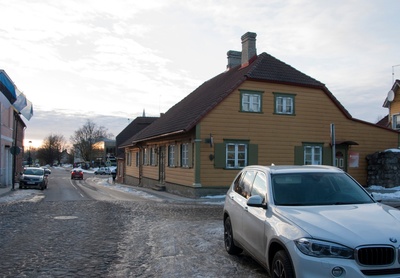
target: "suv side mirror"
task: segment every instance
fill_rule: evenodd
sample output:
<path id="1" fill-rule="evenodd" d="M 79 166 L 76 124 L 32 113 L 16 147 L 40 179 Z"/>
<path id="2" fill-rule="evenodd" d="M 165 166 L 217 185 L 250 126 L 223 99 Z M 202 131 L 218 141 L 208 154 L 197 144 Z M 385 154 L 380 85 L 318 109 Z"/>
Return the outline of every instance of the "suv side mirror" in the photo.
<path id="1" fill-rule="evenodd" d="M 251 207 L 260 207 L 264 209 L 267 209 L 268 207 L 266 203 L 263 203 L 263 199 L 262 197 L 258 195 L 254 195 L 249 198 L 247 202 L 247 205 Z"/>

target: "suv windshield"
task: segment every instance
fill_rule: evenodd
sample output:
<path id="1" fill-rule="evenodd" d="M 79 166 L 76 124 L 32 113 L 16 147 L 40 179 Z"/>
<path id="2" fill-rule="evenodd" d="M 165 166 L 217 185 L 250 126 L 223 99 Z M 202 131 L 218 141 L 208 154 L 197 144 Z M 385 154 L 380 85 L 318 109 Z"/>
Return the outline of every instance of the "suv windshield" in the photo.
<path id="1" fill-rule="evenodd" d="M 344 173 L 319 173 L 301 173 L 275 174 L 271 175 L 273 195 L 274 201 L 276 205 L 287 206 L 332 205 L 351 204 L 374 203 L 373 199 L 354 180 Z"/>

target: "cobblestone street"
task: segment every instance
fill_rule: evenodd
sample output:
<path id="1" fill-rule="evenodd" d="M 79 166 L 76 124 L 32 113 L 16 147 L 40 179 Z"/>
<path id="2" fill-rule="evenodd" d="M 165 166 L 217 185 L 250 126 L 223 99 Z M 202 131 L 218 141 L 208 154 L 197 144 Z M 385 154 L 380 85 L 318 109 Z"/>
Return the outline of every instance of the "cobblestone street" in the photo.
<path id="1" fill-rule="evenodd" d="M 266 272 L 248 256 L 244 255 L 238 257 L 230 256 L 225 252 L 223 245 L 222 206 L 216 205 L 188 204 L 177 204 L 146 201 L 128 202 L 112 201 L 58 202 L 41 202 L 36 203 L 30 202 L 22 202 L 11 204 L 0 204 L 0 240 L 1 256 L 0 271 L 1 277 L 180 277 L 266 277 Z"/>

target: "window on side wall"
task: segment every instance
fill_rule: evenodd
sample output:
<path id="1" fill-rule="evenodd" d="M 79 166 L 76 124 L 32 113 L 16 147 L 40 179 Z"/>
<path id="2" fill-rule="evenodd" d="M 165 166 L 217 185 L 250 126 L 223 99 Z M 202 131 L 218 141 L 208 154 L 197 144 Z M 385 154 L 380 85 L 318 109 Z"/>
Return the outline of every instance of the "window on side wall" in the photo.
<path id="1" fill-rule="evenodd" d="M 400 130 L 400 114 L 396 114 L 398 115 L 393 115 L 392 118 L 392 128 L 396 130 Z"/>
<path id="2" fill-rule="evenodd" d="M 244 90 L 240 90 L 241 102 L 241 111 L 244 112 L 261 113 L 262 111 L 262 93 L 264 92 L 258 91 Z"/>
<path id="3" fill-rule="evenodd" d="M 148 165 L 148 148 L 144 148 L 143 153 L 143 165 Z"/>
<path id="4" fill-rule="evenodd" d="M 155 148 L 151 148 L 150 151 L 150 165 L 154 166 L 157 165 L 156 150 Z"/>
<path id="5" fill-rule="evenodd" d="M 294 115 L 295 113 L 295 96 L 296 95 L 292 94 L 274 93 L 274 100 L 275 104 L 274 113 L 277 114 L 290 115 Z"/>
<path id="6" fill-rule="evenodd" d="M 126 165 L 128 166 L 131 166 L 131 153 L 129 150 L 126 154 L 126 159 L 125 157 L 126 161 Z"/>
<path id="7" fill-rule="evenodd" d="M 318 145 L 305 145 L 304 148 L 304 165 L 322 165 L 322 146 Z"/>
<path id="8" fill-rule="evenodd" d="M 214 155 L 210 156 L 210 160 L 214 161 L 214 168 L 220 168 L 229 170 L 234 169 L 240 169 L 246 166 L 251 165 L 258 165 L 258 144 L 251 144 L 249 140 L 242 140 L 228 139 L 223 142 L 214 144 Z"/>
<path id="9" fill-rule="evenodd" d="M 244 167 L 247 166 L 247 144 L 241 143 L 227 143 L 226 146 L 226 168 L 233 169 L 239 169 Z"/>
<path id="10" fill-rule="evenodd" d="M 136 152 L 136 161 L 134 162 L 136 162 L 135 166 L 138 167 L 139 167 L 140 155 L 140 153 L 138 152 Z"/>
<path id="11" fill-rule="evenodd" d="M 169 145 L 168 150 L 168 165 L 169 167 L 173 167 L 177 166 L 175 164 L 176 146 L 175 145 Z"/>
<path id="12" fill-rule="evenodd" d="M 181 161 L 182 167 L 189 167 L 189 144 L 187 143 L 183 143 L 181 146 Z"/>

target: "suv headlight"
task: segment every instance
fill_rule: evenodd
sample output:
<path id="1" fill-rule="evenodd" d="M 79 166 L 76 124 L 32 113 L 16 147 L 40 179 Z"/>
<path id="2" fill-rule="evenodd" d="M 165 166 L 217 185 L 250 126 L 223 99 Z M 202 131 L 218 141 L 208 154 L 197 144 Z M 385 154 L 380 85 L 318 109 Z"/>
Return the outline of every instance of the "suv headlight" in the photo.
<path id="1" fill-rule="evenodd" d="M 350 259 L 354 258 L 354 251 L 350 248 L 336 243 L 325 241 L 308 238 L 301 238 L 294 241 L 297 247 L 303 254 L 311 256 L 318 257 L 339 258 Z"/>

